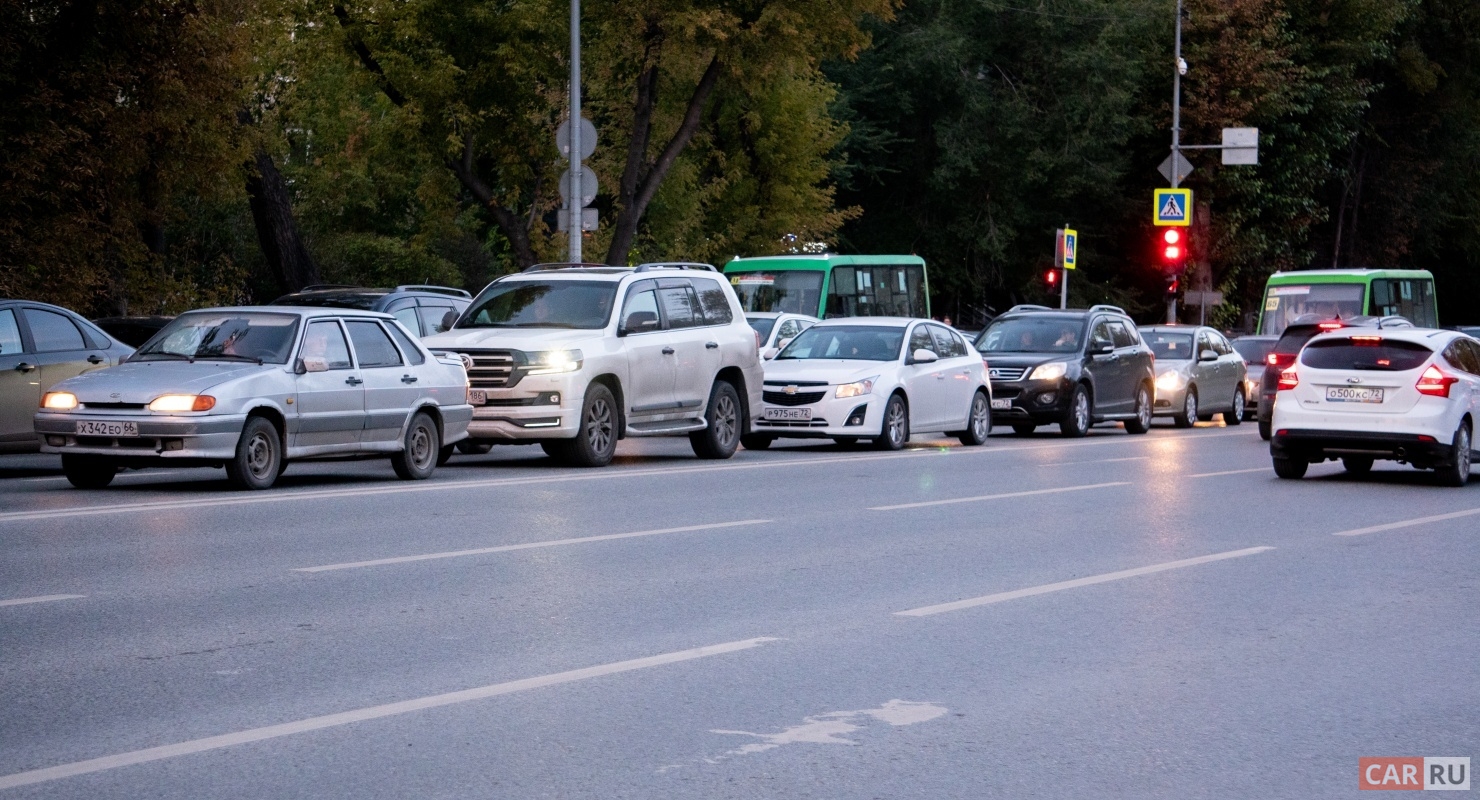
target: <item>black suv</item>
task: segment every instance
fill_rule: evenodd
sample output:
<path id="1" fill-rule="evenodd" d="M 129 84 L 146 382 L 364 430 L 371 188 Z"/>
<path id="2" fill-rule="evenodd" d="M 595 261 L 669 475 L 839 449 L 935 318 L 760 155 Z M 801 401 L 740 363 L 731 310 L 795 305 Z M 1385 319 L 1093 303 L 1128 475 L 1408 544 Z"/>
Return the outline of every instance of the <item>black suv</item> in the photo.
<path id="1" fill-rule="evenodd" d="M 404 285 L 391 288 L 368 288 L 345 285 L 315 285 L 274 300 L 271 305 L 311 306 L 356 309 L 383 312 L 393 315 L 411 332 L 422 337 L 446 331 L 471 302 L 471 295 L 466 290 L 430 285 Z"/>
<path id="2" fill-rule="evenodd" d="M 1400 316 L 1356 316 L 1345 319 L 1339 318 L 1327 319 L 1313 315 L 1304 315 L 1295 319 L 1286 327 L 1265 359 L 1265 368 L 1262 375 L 1257 406 L 1257 417 L 1259 434 L 1263 440 L 1270 441 L 1272 434 L 1272 411 L 1277 392 L 1280 373 L 1294 364 L 1297 355 L 1307 342 L 1318 334 L 1347 327 L 1374 327 L 1379 328 L 1414 327 L 1410 321 Z"/>
<path id="3" fill-rule="evenodd" d="M 1043 306 L 1019 305 L 993 320 L 974 342 L 987 361 L 992 387 L 992 422 L 1009 424 L 1017 434 L 1029 434 L 1039 425 L 1058 423 L 1063 436 L 1082 437 L 1091 425 L 1102 421 L 1123 420 L 1128 433 L 1142 434 L 1149 430 L 1153 409 L 1155 372 L 1153 351 L 1142 341 L 1133 321 L 1118 307 L 1099 304 L 1087 310 L 1054 310 Z"/>

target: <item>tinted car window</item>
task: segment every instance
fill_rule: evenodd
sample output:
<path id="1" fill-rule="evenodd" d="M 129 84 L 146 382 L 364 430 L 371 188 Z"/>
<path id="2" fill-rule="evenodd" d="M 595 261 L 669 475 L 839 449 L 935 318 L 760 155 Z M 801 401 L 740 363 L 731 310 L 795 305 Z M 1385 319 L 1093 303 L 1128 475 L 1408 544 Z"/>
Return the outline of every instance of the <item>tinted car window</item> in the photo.
<path id="1" fill-rule="evenodd" d="M 1378 336 L 1355 335 L 1350 338 L 1329 339 L 1310 343 L 1302 352 L 1300 359 L 1303 364 L 1317 369 L 1392 371 L 1406 371 L 1420 367 L 1434 352 L 1421 344 L 1395 340 L 1385 340 Z"/>
<path id="2" fill-rule="evenodd" d="M 762 341 L 767 340 L 772 329 L 776 322 L 776 318 L 749 318 L 748 321 L 750 325 L 756 332 L 760 334 Z"/>
<path id="3" fill-rule="evenodd" d="M 429 335 L 443 332 L 449 329 L 452 321 L 446 320 L 447 315 L 456 311 L 452 306 L 435 305 L 423 305 L 416 310 L 420 319 L 423 335 Z M 414 332 L 416 328 L 408 323 L 406 327 Z"/>
<path id="4" fill-rule="evenodd" d="M 347 321 L 347 326 L 361 367 L 374 367 L 397 366 L 403 363 L 400 355 L 383 329 L 375 321 Z"/>
<path id="5" fill-rule="evenodd" d="M 1111 321 L 1109 324 L 1113 342 L 1117 348 L 1126 347 L 1133 347 L 1137 345 L 1139 341 L 1134 330 L 1121 321 Z"/>
<path id="6" fill-rule="evenodd" d="M 399 304 L 388 311 L 399 321 L 410 330 L 415 331 L 419 331 L 417 308 L 414 304 Z"/>
<path id="7" fill-rule="evenodd" d="M 777 360 L 798 359 L 850 359 L 880 361 L 892 361 L 898 357 L 905 329 L 896 327 L 854 326 L 814 326 L 801 333 L 777 356 Z"/>
<path id="8" fill-rule="evenodd" d="M 334 370 L 352 368 L 348 346 L 338 322 L 324 320 L 312 322 L 308 327 L 300 354 L 300 359 L 320 358 L 325 360 L 329 369 Z"/>
<path id="9" fill-rule="evenodd" d="M 1274 348 L 1274 341 L 1266 339 L 1239 339 L 1232 342 L 1232 346 L 1243 358 L 1247 362 L 1251 364 L 1263 363 L 1267 354 Z"/>
<path id="10" fill-rule="evenodd" d="M 39 353 L 86 349 L 86 344 L 81 333 L 71 320 L 61 314 L 32 308 L 23 308 L 23 314 L 30 329 L 35 351 Z"/>
<path id="11" fill-rule="evenodd" d="M 694 279 L 693 284 L 697 294 L 699 304 L 706 322 L 711 325 L 724 324 L 729 324 L 733 318 L 732 310 L 723 286 L 717 281 L 705 279 Z"/>
<path id="12" fill-rule="evenodd" d="M 1468 362 L 1471 366 L 1464 369 L 1474 375 L 1480 376 L 1480 343 L 1468 340 L 1461 340 L 1457 342 L 1461 348 L 1462 352 L 1468 353 Z"/>
<path id="13" fill-rule="evenodd" d="M 637 285 L 628 295 L 622 313 L 622 328 L 629 333 L 639 333 L 657 330 L 661 327 L 656 298 L 655 283 L 650 281 Z"/>
<path id="14" fill-rule="evenodd" d="M 916 350 L 923 349 L 936 352 L 937 357 L 943 355 L 938 352 L 926 325 L 918 325 L 911 334 L 908 350 L 911 357 Z"/>
<path id="15" fill-rule="evenodd" d="M 1192 335 L 1187 333 L 1149 332 L 1144 339 L 1158 360 L 1186 360 L 1192 357 Z"/>
<path id="16" fill-rule="evenodd" d="M 0 355 L 12 355 L 22 352 L 22 345 L 19 332 L 14 313 L 11 309 L 0 310 Z"/>
<path id="17" fill-rule="evenodd" d="M 999 318 L 986 328 L 975 342 L 975 346 L 980 352 L 1073 353 L 1080 349 L 1081 334 L 1084 322 L 1079 319 L 1060 317 L 1013 317 L 1005 319 Z"/>
<path id="18" fill-rule="evenodd" d="M 697 326 L 703 324 L 703 319 L 697 312 L 697 302 L 691 289 L 686 285 L 659 288 L 658 293 L 670 330 Z"/>
<path id="19" fill-rule="evenodd" d="M 1210 332 L 1209 336 L 1214 350 L 1221 356 L 1233 354 L 1234 351 L 1228 341 L 1220 334 L 1216 332 Z"/>
<path id="20" fill-rule="evenodd" d="M 389 324 L 385 326 L 407 358 L 413 365 L 422 365 L 425 361 L 425 357 L 420 349 L 400 326 Z"/>
<path id="21" fill-rule="evenodd" d="M 1108 322 L 1104 320 L 1097 321 L 1093 328 L 1090 339 L 1092 345 L 1114 344 L 1114 338 L 1110 331 Z"/>
<path id="22" fill-rule="evenodd" d="M 794 338 L 800 332 L 797 320 L 791 319 L 783 323 L 778 333 L 778 339 L 785 339 Z"/>
<path id="23" fill-rule="evenodd" d="M 964 345 L 954 333 L 942 327 L 933 325 L 928 327 L 936 345 L 935 350 L 942 358 L 949 358 L 965 356 L 967 354 Z"/>

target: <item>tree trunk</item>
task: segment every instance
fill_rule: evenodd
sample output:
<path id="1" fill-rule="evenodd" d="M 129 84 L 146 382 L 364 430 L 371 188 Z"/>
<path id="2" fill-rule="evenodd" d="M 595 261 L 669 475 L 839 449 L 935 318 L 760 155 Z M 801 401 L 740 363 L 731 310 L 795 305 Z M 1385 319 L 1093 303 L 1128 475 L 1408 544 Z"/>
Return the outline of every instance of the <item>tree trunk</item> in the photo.
<path id="1" fill-rule="evenodd" d="M 261 250 L 275 276 L 288 292 L 300 291 L 306 286 L 321 282 L 317 266 L 306 249 L 292 213 L 291 200 L 285 181 L 269 154 L 259 147 L 249 167 L 246 188 Z"/>

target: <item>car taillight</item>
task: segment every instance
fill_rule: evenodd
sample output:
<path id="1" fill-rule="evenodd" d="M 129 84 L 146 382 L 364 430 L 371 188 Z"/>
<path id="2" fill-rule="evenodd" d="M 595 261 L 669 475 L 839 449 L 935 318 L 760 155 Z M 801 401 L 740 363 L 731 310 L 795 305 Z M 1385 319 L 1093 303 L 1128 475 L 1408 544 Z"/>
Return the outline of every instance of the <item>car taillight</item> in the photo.
<path id="1" fill-rule="evenodd" d="M 1295 389 L 1298 385 L 1298 376 L 1295 369 L 1292 367 L 1286 369 L 1281 372 L 1278 380 L 1277 389 L 1281 391 Z"/>
<path id="2" fill-rule="evenodd" d="M 1447 375 L 1436 366 L 1431 365 L 1424 371 L 1415 387 L 1421 394 L 1425 395 L 1445 398 L 1449 397 L 1449 387 L 1458 381 L 1458 377 Z"/>
<path id="3" fill-rule="evenodd" d="M 1271 352 L 1266 357 L 1266 361 L 1267 365 L 1281 368 L 1289 366 L 1294 363 L 1295 357 L 1295 353 L 1281 353 Z"/>
<path id="4" fill-rule="evenodd" d="M 1329 331 L 1341 329 L 1345 325 L 1338 321 L 1331 321 L 1329 322 L 1323 322 L 1318 324 L 1318 328 L 1323 331 Z"/>

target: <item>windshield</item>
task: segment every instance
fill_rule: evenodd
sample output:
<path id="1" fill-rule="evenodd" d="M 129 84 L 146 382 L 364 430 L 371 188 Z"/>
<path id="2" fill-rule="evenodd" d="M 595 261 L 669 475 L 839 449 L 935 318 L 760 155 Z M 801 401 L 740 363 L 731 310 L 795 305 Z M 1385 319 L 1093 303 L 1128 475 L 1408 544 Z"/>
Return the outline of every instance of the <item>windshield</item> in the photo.
<path id="1" fill-rule="evenodd" d="M 294 341 L 298 322 L 297 315 L 229 312 L 187 313 L 177 318 L 147 342 L 130 360 L 150 360 L 168 358 L 179 358 L 211 360 L 248 360 L 263 363 L 285 364 Z"/>
<path id="2" fill-rule="evenodd" d="M 1189 360 L 1192 356 L 1192 334 L 1150 332 L 1142 330 L 1142 336 L 1147 345 L 1151 348 L 1157 360 Z"/>
<path id="3" fill-rule="evenodd" d="M 757 317 L 748 317 L 747 320 L 752 328 L 758 333 L 763 341 L 769 340 L 770 331 L 774 328 L 777 318 Z"/>
<path id="4" fill-rule="evenodd" d="M 1312 313 L 1321 319 L 1348 319 L 1363 314 L 1363 303 L 1365 288 L 1364 284 L 1312 284 L 1308 285 L 1272 286 L 1267 289 L 1259 334 L 1278 335 L 1298 317 Z"/>
<path id="5" fill-rule="evenodd" d="M 817 359 L 891 361 L 899 357 L 904 334 L 904 327 L 814 326 L 801 333 L 777 356 L 777 360 L 800 359 Z"/>
<path id="6" fill-rule="evenodd" d="M 995 321 L 984 330 L 975 343 L 977 350 L 984 353 L 990 352 L 1005 353 L 1019 352 L 1028 353 L 1074 353 L 1080 349 L 1084 325 L 1083 320 L 1061 317 L 1014 317 Z"/>
<path id="7" fill-rule="evenodd" d="M 1275 341 L 1264 339 L 1238 339 L 1231 343 L 1234 348 L 1248 364 L 1263 364 L 1266 357 L 1273 349 Z"/>
<path id="8" fill-rule="evenodd" d="M 600 329 L 608 325 L 618 284 L 614 281 L 555 281 L 520 280 L 496 282 L 483 291 L 454 327 L 458 329 L 494 327 Z"/>
<path id="9" fill-rule="evenodd" d="M 817 315 L 820 306 L 823 274 L 817 271 L 779 271 L 765 272 L 730 273 L 729 278 L 745 312 L 785 312 Z"/>

